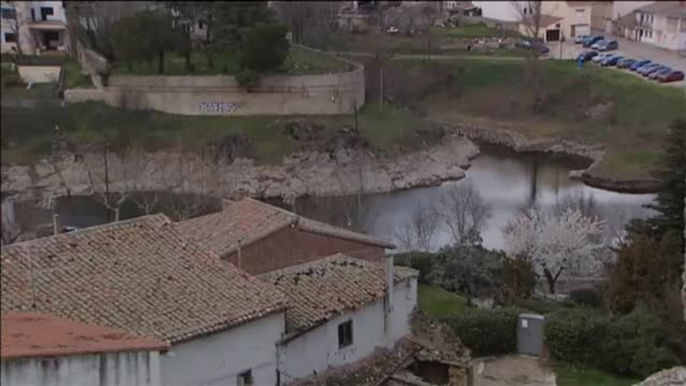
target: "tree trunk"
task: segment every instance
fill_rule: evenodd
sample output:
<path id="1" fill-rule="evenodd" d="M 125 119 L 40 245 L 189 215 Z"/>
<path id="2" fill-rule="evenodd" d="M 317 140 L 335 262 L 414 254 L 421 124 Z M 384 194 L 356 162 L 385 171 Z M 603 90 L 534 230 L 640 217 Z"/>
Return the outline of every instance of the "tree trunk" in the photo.
<path id="1" fill-rule="evenodd" d="M 544 268 L 544 274 L 548 283 L 550 293 L 555 295 L 555 284 L 563 270 L 563 268 L 559 268 L 561 269 L 554 275 L 546 268 Z"/>
<path id="2" fill-rule="evenodd" d="M 115 209 L 115 222 L 119 222 L 120 220 L 120 206 L 117 206 Z"/>
<path id="3" fill-rule="evenodd" d="M 164 50 L 160 50 L 158 56 L 158 64 L 159 64 L 158 68 L 158 72 L 159 74 L 163 74 L 164 70 Z"/>

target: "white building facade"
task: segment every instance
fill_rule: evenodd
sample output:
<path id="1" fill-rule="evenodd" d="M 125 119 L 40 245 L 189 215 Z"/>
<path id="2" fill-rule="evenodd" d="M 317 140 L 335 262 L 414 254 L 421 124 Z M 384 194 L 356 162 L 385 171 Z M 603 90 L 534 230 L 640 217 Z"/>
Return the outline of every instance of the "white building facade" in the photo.
<path id="1" fill-rule="evenodd" d="M 686 3 L 672 1 L 652 4 L 635 10 L 636 25 L 634 31 L 634 40 L 650 44 L 670 50 L 686 50 Z"/>
<path id="2" fill-rule="evenodd" d="M 68 45 L 66 15 L 63 1 L 4 1 L 0 4 L 2 9 L 2 31 L 1 48 L 2 52 L 16 52 L 20 49 L 23 54 L 35 55 L 47 51 L 68 51 Z"/>

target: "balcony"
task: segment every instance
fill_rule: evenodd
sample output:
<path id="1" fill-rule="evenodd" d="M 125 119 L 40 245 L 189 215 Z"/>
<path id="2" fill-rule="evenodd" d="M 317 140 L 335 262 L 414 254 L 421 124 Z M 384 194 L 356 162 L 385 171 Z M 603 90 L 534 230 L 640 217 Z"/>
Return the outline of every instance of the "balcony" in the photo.
<path id="1" fill-rule="evenodd" d="M 65 22 L 61 21 L 45 20 L 47 21 L 33 21 L 28 23 L 29 29 L 41 31 L 59 31 L 66 30 L 67 26 Z"/>

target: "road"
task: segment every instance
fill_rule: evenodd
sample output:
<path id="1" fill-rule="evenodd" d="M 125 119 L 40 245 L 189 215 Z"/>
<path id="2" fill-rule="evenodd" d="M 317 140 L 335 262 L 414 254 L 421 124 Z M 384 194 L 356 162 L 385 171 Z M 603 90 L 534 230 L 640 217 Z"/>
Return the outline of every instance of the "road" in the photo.
<path id="1" fill-rule="evenodd" d="M 620 55 L 626 56 L 637 59 L 648 59 L 668 66 L 675 69 L 686 72 L 686 57 L 680 56 L 678 53 L 659 48 L 646 43 L 641 43 L 621 38 L 613 37 L 619 44 L 619 50 L 613 51 Z M 580 52 L 588 49 L 583 47 L 579 44 L 574 44 L 570 41 L 562 43 L 562 59 L 575 59 Z M 560 43 L 550 43 L 551 55 L 556 58 L 560 58 Z M 686 93 L 686 81 L 664 84 L 671 86 L 684 88 Z"/>

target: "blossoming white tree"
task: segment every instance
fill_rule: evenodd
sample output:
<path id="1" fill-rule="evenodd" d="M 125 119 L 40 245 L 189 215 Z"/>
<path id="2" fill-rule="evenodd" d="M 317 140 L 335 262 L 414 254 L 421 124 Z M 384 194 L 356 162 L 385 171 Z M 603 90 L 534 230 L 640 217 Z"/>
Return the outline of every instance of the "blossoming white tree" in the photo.
<path id="1" fill-rule="evenodd" d="M 594 218 L 585 217 L 580 210 L 571 208 L 561 213 L 545 212 L 535 209 L 531 209 L 518 215 L 505 229 L 505 235 L 508 257 L 524 256 L 530 258 L 534 264 L 538 272 L 543 274 L 548 283 L 550 292 L 555 294 L 555 284 L 563 271 L 573 275 L 592 275 L 597 273 L 603 268 L 602 253 L 605 246 L 603 234 L 603 223 Z"/>

